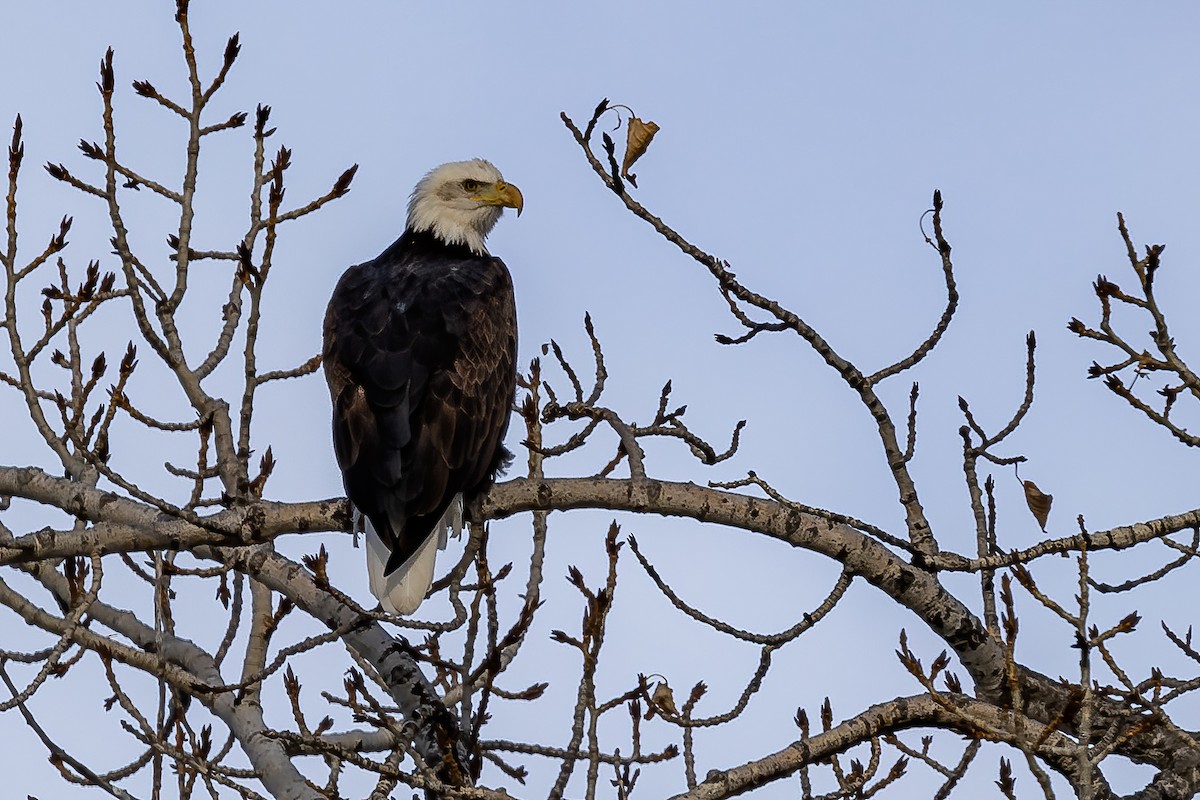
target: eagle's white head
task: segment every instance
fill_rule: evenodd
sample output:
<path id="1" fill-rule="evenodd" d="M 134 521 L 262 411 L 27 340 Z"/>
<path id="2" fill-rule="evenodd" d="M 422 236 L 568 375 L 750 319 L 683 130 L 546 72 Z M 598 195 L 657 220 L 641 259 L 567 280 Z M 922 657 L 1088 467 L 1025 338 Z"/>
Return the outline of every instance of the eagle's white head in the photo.
<path id="1" fill-rule="evenodd" d="M 485 239 L 500 217 L 504 207 L 516 208 L 519 217 L 523 206 L 523 197 L 517 186 L 505 182 L 499 170 L 487 160 L 477 158 L 465 161 L 446 163 L 431 170 L 415 187 L 408 206 L 407 228 L 413 231 L 429 231 L 448 244 L 464 244 L 478 255 L 486 255 Z"/>

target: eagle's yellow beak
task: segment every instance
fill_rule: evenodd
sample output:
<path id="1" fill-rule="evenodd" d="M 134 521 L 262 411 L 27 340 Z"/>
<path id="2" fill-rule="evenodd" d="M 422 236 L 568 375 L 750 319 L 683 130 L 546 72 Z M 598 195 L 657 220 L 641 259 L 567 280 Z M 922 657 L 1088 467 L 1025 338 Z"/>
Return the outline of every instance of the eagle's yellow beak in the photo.
<path id="1" fill-rule="evenodd" d="M 502 181 L 499 181 L 484 188 L 478 195 L 478 200 L 483 204 L 488 205 L 515 208 L 519 217 L 523 209 L 523 196 L 518 187 L 513 184 Z"/>

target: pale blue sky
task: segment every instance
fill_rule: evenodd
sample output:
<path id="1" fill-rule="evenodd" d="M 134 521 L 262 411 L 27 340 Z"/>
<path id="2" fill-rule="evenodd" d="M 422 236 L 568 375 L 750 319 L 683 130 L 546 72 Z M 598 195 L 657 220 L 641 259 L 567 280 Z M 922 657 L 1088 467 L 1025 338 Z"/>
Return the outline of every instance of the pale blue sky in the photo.
<path id="1" fill-rule="evenodd" d="M 740 458 L 704 473 L 671 447 L 651 449 L 650 471 L 676 480 L 732 479 L 753 468 L 795 499 L 864 518 L 898 532 L 902 518 L 869 418 L 817 357 L 787 337 L 727 350 L 712 342 L 712 332 L 737 333 L 706 273 L 626 213 L 592 175 L 557 113 L 584 120 L 601 96 L 630 105 L 663 128 L 639 167 L 639 198 L 702 248 L 728 259 L 745 283 L 786 303 L 868 371 L 897 358 L 926 336 L 942 305 L 940 266 L 917 228 L 935 187 L 942 189 L 963 304 L 945 342 L 920 370 L 922 426 L 915 469 L 927 510 L 946 548 L 969 549 L 973 530 L 962 479 L 956 395 L 967 396 L 984 425 L 1002 425 L 1021 396 L 1026 330 L 1039 334 L 1039 400 L 1011 449 L 1031 458 L 1023 473 L 1056 495 L 1052 534 L 1070 533 L 1080 512 L 1096 529 L 1194 507 L 1196 454 L 1185 451 L 1084 376 L 1088 363 L 1107 354 L 1076 340 L 1064 327 L 1070 316 L 1096 317 L 1090 284 L 1098 272 L 1128 283 L 1114 215 L 1122 209 L 1137 241 L 1169 243 L 1159 286 L 1184 354 L 1200 351 L 1193 299 L 1198 289 L 1198 16 L 1193 4 L 757 3 L 454 4 L 197 2 L 192 14 L 203 68 L 215 69 L 227 35 L 240 30 L 243 54 L 216 106 L 220 114 L 271 104 L 278 143 L 294 148 L 288 201 L 321 193 L 350 162 L 362 165 L 350 195 L 282 240 L 264 343 L 268 368 L 287 367 L 318 351 L 323 306 L 341 268 L 373 256 L 399 234 L 411 184 L 437 162 L 479 155 L 491 159 L 525 192 L 525 215 L 501 221 L 490 242 L 517 280 L 524 361 L 552 336 L 587 363 L 581 316 L 591 311 L 610 362 L 609 406 L 645 421 L 668 377 L 696 430 L 722 442 L 737 419 L 749 418 Z M 63 213 L 75 215 L 71 263 L 110 258 L 98 205 L 49 181 L 37 165 L 52 159 L 88 174 L 74 143 L 99 136 L 95 67 L 108 44 L 116 48 L 120 145 L 139 168 L 168 180 L 179 172 L 181 126 L 127 89 L 139 77 L 177 95 L 184 81 L 169 3 L 10 3 L 0 19 L 0 125 L 22 113 L 27 139 L 21 229 L 26 247 L 40 246 Z M 786 653 L 737 740 L 701 748 L 702 768 L 729 766 L 791 742 L 794 709 L 832 695 L 839 715 L 917 688 L 890 655 L 903 624 L 931 658 L 940 648 L 870 589 L 857 586 L 843 609 Z M 630 518 L 621 521 L 690 601 L 757 630 L 783 629 L 822 595 L 831 567 L 773 544 L 687 524 Z M 606 689 L 624 688 L 637 671 L 666 673 L 682 688 L 703 677 L 712 687 L 706 713 L 724 709 L 757 657 L 748 650 L 714 660 L 713 640 L 682 625 L 661 636 L 669 609 L 630 565 L 611 635 Z M 271 445 L 281 465 L 269 491 L 283 500 L 331 496 L 341 491 L 328 444 L 325 386 L 318 377 L 266 393 L 255 447 Z M 234 133 L 215 144 L 203 179 L 198 246 L 227 247 L 244 218 L 249 137 Z M 606 514 L 557 518 L 551 545 L 548 585 L 556 590 L 568 562 L 599 576 Z M 74 797 L 57 780 L 19 718 L 0 715 L 4 753 L 30 765 L 9 775 L 13 796 Z M 564 675 L 534 720 L 496 721 L 497 732 L 568 724 L 561 700 L 574 691 L 574 663 L 549 646 L 536 651 Z M 1185 628 L 1189 616 L 1146 599 L 1140 645 L 1127 653 L 1136 673 L 1164 658 L 1158 618 Z M 1025 546 L 1038 535 L 1008 474 L 999 474 L 1002 547 Z M 227 283 L 223 272 L 210 286 L 196 279 L 195 333 L 208 337 Z M 1074 669 L 1064 634 L 1054 628 L 1028 659 L 1052 675 Z M 133 241 L 156 254 L 171 221 L 148 196 Z M 0 447 L 0 463 L 49 462 L 31 448 L 32 432 L 17 428 Z M 546 612 L 545 628 L 577 625 L 576 600 L 563 592 Z M 343 538 L 324 537 L 353 576 L 361 558 Z M 640 790 L 656 797 L 682 785 L 675 767 Z M 70 736 L 70 717 L 38 698 L 55 732 Z M 505 527 L 519 544 L 500 560 L 519 560 L 527 548 L 524 522 Z M 900 420 L 909 388 L 905 380 L 884 391 Z M 124 468 L 160 454 L 125 450 Z M 0 395 L 2 414 L 22 413 L 11 393 Z M 178 413 L 178 399 L 165 391 L 157 408 Z M 983 785 L 994 779 L 994 754 L 977 775 Z M 597 452 L 578 469 L 595 470 L 609 454 Z M 139 390 L 154 403 L 149 369 Z M 761 796 L 791 796 L 779 785 Z"/>

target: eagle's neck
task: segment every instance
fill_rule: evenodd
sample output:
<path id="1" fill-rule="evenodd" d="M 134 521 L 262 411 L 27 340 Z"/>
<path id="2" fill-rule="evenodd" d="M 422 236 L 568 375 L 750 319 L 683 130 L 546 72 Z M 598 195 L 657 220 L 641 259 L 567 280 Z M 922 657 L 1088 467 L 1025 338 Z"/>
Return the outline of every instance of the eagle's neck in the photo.
<path id="1" fill-rule="evenodd" d="M 407 229 L 401 237 L 389 250 L 396 249 L 404 251 L 409 255 L 417 255 L 426 254 L 432 256 L 450 257 L 458 259 L 488 258 L 487 252 L 479 253 L 463 242 L 448 243 L 432 231 Z"/>
<path id="2" fill-rule="evenodd" d="M 439 206 L 417 200 L 410 209 L 407 229 L 416 233 L 427 232 L 448 246 L 462 245 L 478 256 L 488 256 L 485 240 L 503 212 L 500 207 L 486 207 L 467 210 Z"/>

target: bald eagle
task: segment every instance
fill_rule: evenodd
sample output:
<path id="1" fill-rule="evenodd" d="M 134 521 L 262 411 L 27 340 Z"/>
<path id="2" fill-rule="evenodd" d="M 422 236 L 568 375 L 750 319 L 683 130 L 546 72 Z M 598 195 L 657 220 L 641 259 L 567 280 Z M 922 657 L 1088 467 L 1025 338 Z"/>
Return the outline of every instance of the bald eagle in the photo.
<path id="1" fill-rule="evenodd" d="M 412 191 L 404 234 L 375 259 L 349 268 L 336 285 L 324 321 L 323 363 L 333 405 L 333 442 L 347 495 L 354 509 L 356 530 L 365 530 L 370 589 L 387 612 L 409 614 L 417 609 L 431 586 L 437 548 L 445 548 L 447 529 L 461 531 L 464 508 L 486 491 L 513 456 L 502 445 L 514 399 L 517 328 L 512 278 L 503 262 L 488 253 L 484 240 L 507 207 L 523 210 L 523 194 L 488 161 L 477 159 L 445 164 L 430 171 Z"/>

